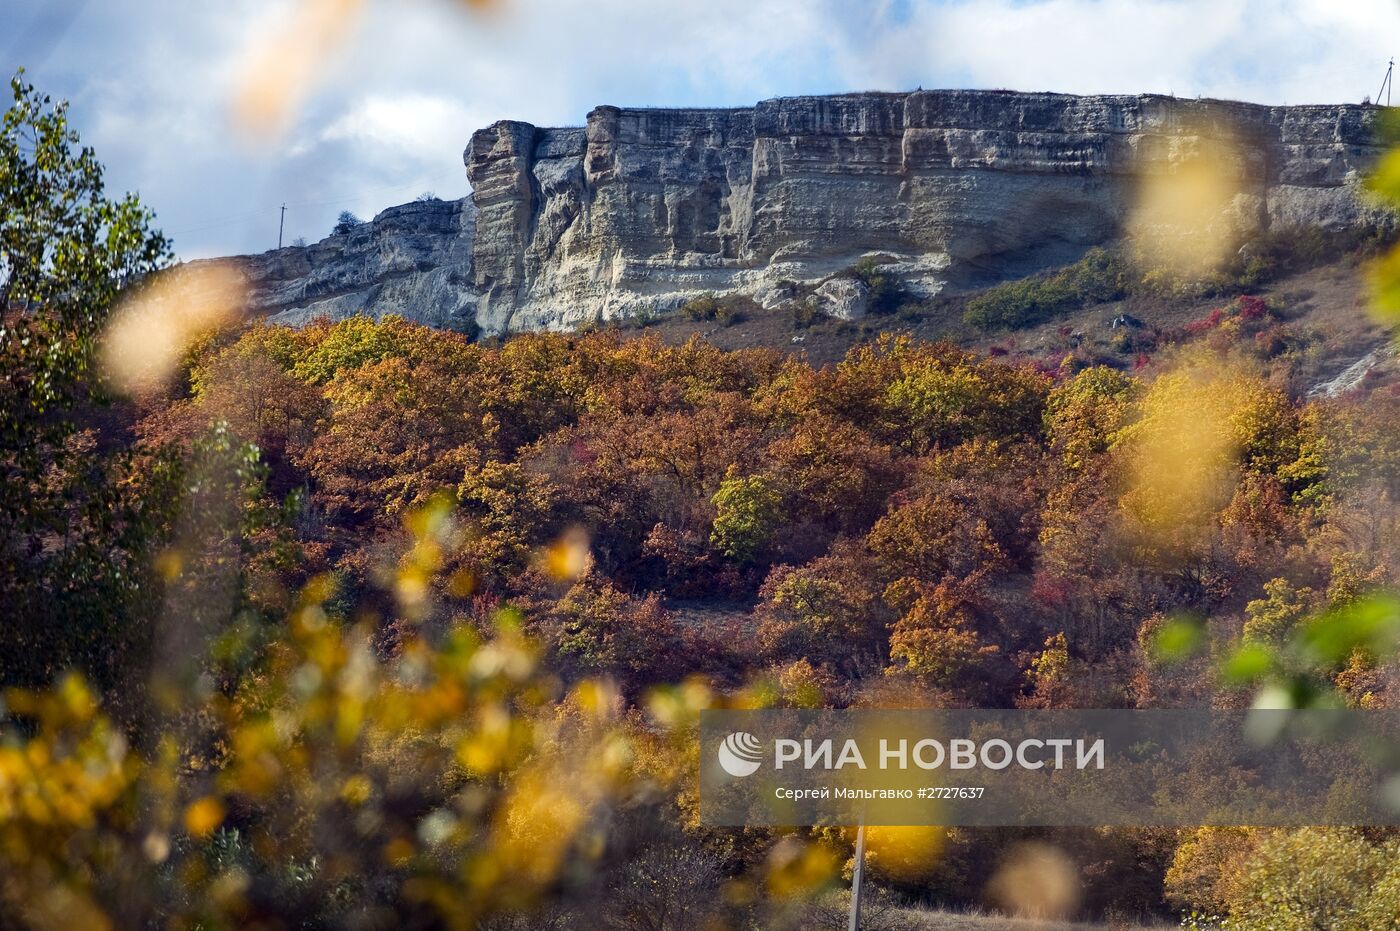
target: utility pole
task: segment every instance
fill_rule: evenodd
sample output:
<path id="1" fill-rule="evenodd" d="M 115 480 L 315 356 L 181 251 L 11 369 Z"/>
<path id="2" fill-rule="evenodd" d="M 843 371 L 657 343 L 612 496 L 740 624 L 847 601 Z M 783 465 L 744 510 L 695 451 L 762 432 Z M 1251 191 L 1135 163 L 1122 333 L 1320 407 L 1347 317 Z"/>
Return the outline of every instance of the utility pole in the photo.
<path id="1" fill-rule="evenodd" d="M 851 904 L 848 931 L 860 931 L 860 913 L 862 894 L 865 851 L 865 826 L 863 816 L 858 829 L 855 852 L 852 885 Z"/>
<path id="2" fill-rule="evenodd" d="M 287 208 L 284 202 L 281 207 L 281 212 L 279 222 L 279 228 L 278 249 L 281 250 L 283 243 L 283 233 L 285 221 L 285 213 Z"/>
<path id="3" fill-rule="evenodd" d="M 1377 105 L 1380 105 L 1381 94 L 1384 93 L 1385 97 L 1385 104 L 1388 108 L 1391 104 L 1391 92 L 1393 88 L 1393 72 L 1395 60 L 1392 56 L 1389 62 L 1388 68 L 1379 91 L 1375 99 Z"/>

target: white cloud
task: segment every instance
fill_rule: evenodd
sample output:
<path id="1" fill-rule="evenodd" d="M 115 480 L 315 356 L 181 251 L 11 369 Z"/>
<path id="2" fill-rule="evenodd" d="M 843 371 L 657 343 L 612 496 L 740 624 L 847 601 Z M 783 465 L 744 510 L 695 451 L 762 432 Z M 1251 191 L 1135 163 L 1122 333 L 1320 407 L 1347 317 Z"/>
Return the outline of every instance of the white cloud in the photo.
<path id="1" fill-rule="evenodd" d="M 1284 0 L 954 0 L 944 3 L 916 2 L 904 23 L 880 30 L 864 48 L 852 49 L 845 65 L 850 73 L 896 86 L 917 82 L 929 86 L 973 86 L 1089 93 L 1174 93 L 1180 96 L 1217 96 L 1271 103 L 1358 101 L 1380 83 L 1385 61 L 1400 43 L 1400 4 L 1392 0 Z"/>
<path id="2" fill-rule="evenodd" d="M 398 95 L 372 94 L 355 102 L 348 111 L 325 127 L 318 136 L 322 141 L 345 141 L 356 145 L 369 146 L 427 160 L 460 146 L 463 128 L 472 125 L 472 114 L 461 102 L 447 97 L 420 93 L 409 93 Z"/>

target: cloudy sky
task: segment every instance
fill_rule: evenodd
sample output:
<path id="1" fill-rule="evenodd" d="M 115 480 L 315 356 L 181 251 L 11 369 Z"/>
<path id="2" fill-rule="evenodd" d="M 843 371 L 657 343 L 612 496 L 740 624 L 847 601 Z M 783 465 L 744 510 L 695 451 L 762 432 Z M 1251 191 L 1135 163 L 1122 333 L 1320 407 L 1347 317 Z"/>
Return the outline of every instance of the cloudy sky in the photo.
<path id="1" fill-rule="evenodd" d="M 426 191 L 454 198 L 468 193 L 460 155 L 472 130 L 506 116 L 546 125 L 578 125 L 597 103 L 649 106 L 744 105 L 771 96 L 924 86 L 1216 96 L 1272 103 L 1356 102 L 1377 92 L 1388 57 L 1400 53 L 1400 0 L 677 0 L 498 0 L 487 7 L 449 0 L 0 0 L 0 64 L 7 73 L 22 65 L 39 88 L 70 100 L 77 129 L 107 165 L 111 188 L 139 191 L 184 259 L 275 247 L 279 204 L 288 203 L 286 240 L 321 238 L 342 209 L 367 216 Z M 279 133 L 251 134 L 232 119 L 232 102 L 259 60 L 285 61 L 280 45 L 306 4 L 364 9 L 314 69 L 315 78 Z"/>

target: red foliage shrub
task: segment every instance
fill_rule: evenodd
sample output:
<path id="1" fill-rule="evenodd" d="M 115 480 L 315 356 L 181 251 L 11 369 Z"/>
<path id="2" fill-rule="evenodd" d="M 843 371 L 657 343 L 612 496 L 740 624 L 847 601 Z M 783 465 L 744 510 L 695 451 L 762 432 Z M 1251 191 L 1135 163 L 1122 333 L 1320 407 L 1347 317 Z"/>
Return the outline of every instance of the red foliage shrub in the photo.
<path id="1" fill-rule="evenodd" d="M 1272 358 L 1283 352 L 1287 347 L 1287 341 L 1281 325 L 1275 325 L 1256 333 L 1254 337 L 1256 351 L 1265 358 Z"/>
<path id="2" fill-rule="evenodd" d="M 1031 589 L 1031 596 L 1041 607 L 1062 607 L 1067 603 L 1073 590 L 1073 583 L 1069 580 L 1059 576 L 1043 574 L 1035 575 Z"/>
<path id="3" fill-rule="evenodd" d="M 1236 303 L 1237 310 L 1236 314 L 1241 320 L 1254 321 L 1265 318 L 1268 314 L 1268 307 L 1262 299 L 1256 296 L 1241 296 Z"/>
<path id="4" fill-rule="evenodd" d="M 1189 335 L 1198 335 L 1218 327 L 1224 319 L 1225 313 L 1223 308 L 1216 308 L 1203 318 L 1186 324 L 1184 330 Z"/>

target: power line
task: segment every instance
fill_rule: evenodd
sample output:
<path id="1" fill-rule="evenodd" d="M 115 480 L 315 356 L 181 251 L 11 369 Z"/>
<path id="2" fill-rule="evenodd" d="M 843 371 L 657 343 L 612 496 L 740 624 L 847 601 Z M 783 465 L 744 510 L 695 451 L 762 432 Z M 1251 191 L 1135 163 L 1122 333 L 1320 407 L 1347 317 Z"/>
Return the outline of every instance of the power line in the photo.
<path id="1" fill-rule="evenodd" d="M 203 231 L 230 225 L 234 223 L 251 222 L 267 215 L 265 210 L 259 210 L 254 212 L 228 216 L 192 227 L 181 228 L 177 230 L 161 231 L 171 236 Z"/>
<path id="2" fill-rule="evenodd" d="M 1389 62 L 1385 76 L 1375 99 L 1378 106 L 1380 102 L 1381 93 L 1385 94 L 1386 102 L 1385 104 L 1388 108 L 1391 104 L 1391 91 L 1393 87 L 1393 72 L 1395 60 L 1392 56 Z"/>
<path id="3" fill-rule="evenodd" d="M 433 177 L 390 186 L 365 190 L 356 195 L 352 195 L 307 201 L 289 203 L 288 207 L 306 207 L 339 205 L 357 202 L 368 195 L 416 187 L 422 184 L 432 184 L 457 175 L 456 171 L 444 173 Z"/>

